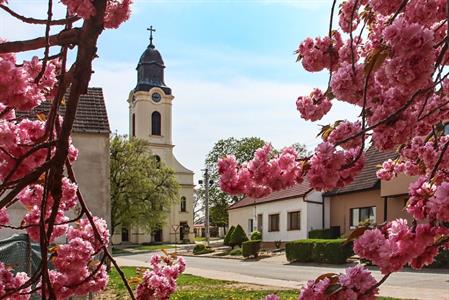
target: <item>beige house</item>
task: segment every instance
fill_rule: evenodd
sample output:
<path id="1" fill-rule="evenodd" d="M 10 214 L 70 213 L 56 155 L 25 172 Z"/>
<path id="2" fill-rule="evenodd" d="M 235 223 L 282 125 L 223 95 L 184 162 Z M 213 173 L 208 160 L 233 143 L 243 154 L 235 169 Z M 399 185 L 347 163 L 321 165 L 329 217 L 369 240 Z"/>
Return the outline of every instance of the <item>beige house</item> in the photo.
<path id="1" fill-rule="evenodd" d="M 109 156 L 109 137 L 110 131 L 103 93 L 101 88 L 89 88 L 87 95 L 81 95 L 72 132 L 72 137 L 73 143 L 79 151 L 79 156 L 73 167 L 77 178 L 80 190 L 84 198 L 93 214 L 102 218 L 110 225 L 110 215 L 111 211 L 110 202 L 110 192 L 109 173 L 110 169 Z M 18 225 L 27 211 L 20 203 L 16 202 L 8 210 L 10 217 L 11 225 Z M 5 228 L 0 231 L 0 239 L 10 237 L 12 234 L 20 232 Z M 45 102 L 34 110 L 37 112 L 48 112 L 50 108 L 50 102 Z M 62 106 L 60 111 L 63 116 L 64 113 L 64 106 Z M 16 113 L 19 115 L 27 115 L 23 113 Z M 69 215 L 75 216 L 73 211 Z"/>
<path id="2" fill-rule="evenodd" d="M 129 135 L 150 141 L 150 149 L 157 159 L 162 161 L 174 170 L 177 180 L 181 187 L 179 198 L 179 202 L 171 207 L 166 223 L 162 227 L 151 232 L 147 232 L 138 227 L 122 228 L 117 231 L 113 238 L 113 243 L 127 242 L 138 243 L 161 242 L 179 242 L 193 239 L 193 194 L 194 190 L 193 177 L 194 173 L 182 165 L 176 158 L 173 153 L 174 144 L 172 138 L 172 104 L 174 97 L 171 90 L 164 82 L 164 70 L 165 66 L 160 53 L 155 47 L 151 40 L 150 44 L 143 53 L 137 67 L 137 85 L 130 93 L 128 98 L 129 108 Z"/>
<path id="3" fill-rule="evenodd" d="M 397 155 L 394 151 L 384 152 L 379 152 L 372 146 L 366 151 L 365 165 L 360 174 L 356 177 L 352 183 L 342 188 L 322 194 L 325 200 L 325 215 L 329 216 L 329 223 L 324 224 L 326 228 L 339 228 L 341 234 L 347 234 L 352 230 L 361 222 L 369 220 L 373 223 L 379 224 L 399 218 L 403 218 L 411 220 L 409 214 L 404 210 L 408 199 L 408 185 L 417 178 L 401 175 L 390 181 L 382 181 L 377 178 L 376 173 L 379 165 L 386 160 L 395 158 Z"/>

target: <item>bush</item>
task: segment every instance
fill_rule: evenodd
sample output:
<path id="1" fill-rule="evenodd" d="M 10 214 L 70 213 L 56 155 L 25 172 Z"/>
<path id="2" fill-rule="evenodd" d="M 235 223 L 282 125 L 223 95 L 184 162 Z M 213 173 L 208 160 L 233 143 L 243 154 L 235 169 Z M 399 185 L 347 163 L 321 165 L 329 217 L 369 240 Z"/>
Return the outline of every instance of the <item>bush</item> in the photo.
<path id="1" fill-rule="evenodd" d="M 256 230 L 251 233 L 251 238 L 249 239 L 253 240 L 257 240 L 261 241 L 262 239 L 262 233 L 260 231 Z"/>
<path id="2" fill-rule="evenodd" d="M 261 240 L 250 240 L 252 241 L 247 241 L 242 243 L 242 254 L 244 258 L 248 257 L 253 256 L 256 258 L 257 258 L 261 247 Z"/>
<path id="3" fill-rule="evenodd" d="M 449 267 L 449 250 L 440 250 L 439 254 L 436 256 L 434 261 L 430 266 L 429 264 L 429 268 L 445 268 Z"/>
<path id="4" fill-rule="evenodd" d="M 194 247 L 193 252 L 194 253 L 192 254 L 197 255 L 205 254 L 210 253 L 215 251 L 209 247 L 207 247 L 203 244 L 198 244 Z"/>
<path id="5" fill-rule="evenodd" d="M 232 233 L 230 239 L 229 243 L 231 247 L 233 247 L 237 245 L 240 247 L 241 247 L 242 243 L 246 241 L 248 241 L 248 236 L 247 238 L 246 234 L 243 229 L 240 225 L 237 225 L 237 226 Z"/>
<path id="6" fill-rule="evenodd" d="M 344 239 L 335 239 L 331 240 L 321 239 L 307 239 L 303 240 L 293 241 L 286 244 L 286 257 L 289 262 L 311 262 L 335 264 L 344 264 L 349 257 L 353 255 L 352 247 L 352 243 L 345 244 L 346 240 Z"/>
<path id="7" fill-rule="evenodd" d="M 312 253 L 314 245 L 314 244 L 309 241 L 311 240 L 296 240 L 298 241 L 294 241 L 286 243 L 286 256 L 288 261 L 291 262 L 297 261 L 298 262 L 312 262 Z"/>
<path id="8" fill-rule="evenodd" d="M 335 230 L 327 229 L 316 229 L 318 230 L 313 230 L 309 231 L 308 235 L 309 239 L 338 239 L 339 237 Z"/>
<path id="9" fill-rule="evenodd" d="M 229 255 L 234 256 L 238 256 L 242 255 L 242 250 L 240 249 L 234 249 L 230 251 L 229 254 Z"/>
<path id="10" fill-rule="evenodd" d="M 230 238 L 232 234 L 232 233 L 235 229 L 235 227 L 233 226 L 231 226 L 226 235 L 224 239 L 224 245 L 229 246 L 230 246 Z"/>

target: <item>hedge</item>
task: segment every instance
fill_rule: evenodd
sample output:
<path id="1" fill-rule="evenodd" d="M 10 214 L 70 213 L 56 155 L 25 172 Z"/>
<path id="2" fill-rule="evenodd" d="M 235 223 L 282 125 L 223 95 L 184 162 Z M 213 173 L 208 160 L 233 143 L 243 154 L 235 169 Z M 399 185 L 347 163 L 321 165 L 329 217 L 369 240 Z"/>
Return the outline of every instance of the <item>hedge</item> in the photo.
<path id="1" fill-rule="evenodd" d="M 224 239 L 224 245 L 229 246 L 230 246 L 230 238 L 235 228 L 234 226 L 231 226 L 226 235 Z"/>
<path id="2" fill-rule="evenodd" d="M 309 239 L 338 239 L 339 237 L 334 230 L 328 229 L 315 229 L 317 230 L 313 230 L 309 231 L 308 235 Z"/>
<path id="3" fill-rule="evenodd" d="M 251 235 L 251 240 L 262 240 L 262 233 L 260 231 L 256 230 L 252 232 Z"/>
<path id="4" fill-rule="evenodd" d="M 209 247 L 207 247 L 203 244 L 198 244 L 194 247 L 193 252 L 194 253 L 192 254 L 197 255 L 205 254 L 210 253 L 215 251 Z"/>
<path id="5" fill-rule="evenodd" d="M 353 255 L 352 247 L 352 243 L 345 244 L 346 240 L 344 239 L 335 239 L 331 240 L 325 239 L 305 239 L 289 242 L 286 245 L 286 257 L 289 262 L 312 262 L 334 264 L 344 264 L 349 257 Z"/>
<path id="6" fill-rule="evenodd" d="M 242 243 L 242 254 L 244 258 L 248 257 L 253 256 L 256 258 L 257 258 L 261 247 L 261 240 L 250 240 L 252 241 L 247 241 Z"/>
<path id="7" fill-rule="evenodd" d="M 229 245 L 233 247 L 237 245 L 240 247 L 241 247 L 242 243 L 248 241 L 248 236 L 247 238 L 246 234 L 243 229 L 240 225 L 237 225 L 237 226 L 232 233 L 230 238 Z"/>

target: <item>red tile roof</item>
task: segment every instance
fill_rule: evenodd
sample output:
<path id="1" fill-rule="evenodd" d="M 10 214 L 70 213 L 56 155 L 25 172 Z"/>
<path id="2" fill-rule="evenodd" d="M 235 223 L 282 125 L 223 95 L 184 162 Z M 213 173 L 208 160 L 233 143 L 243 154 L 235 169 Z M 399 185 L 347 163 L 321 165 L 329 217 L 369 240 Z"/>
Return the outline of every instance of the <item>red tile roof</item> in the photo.
<path id="1" fill-rule="evenodd" d="M 378 170 L 378 166 L 388 159 L 394 159 L 398 154 L 394 151 L 390 151 L 380 152 L 372 146 L 366 151 L 365 162 L 364 167 L 359 175 L 357 175 L 352 183 L 342 188 L 331 191 L 323 194 L 325 196 L 329 196 L 346 193 L 376 188 L 378 185 L 379 180 L 376 175 L 376 171 Z"/>
<path id="2" fill-rule="evenodd" d="M 81 132 L 104 133 L 110 133 L 110 129 L 108 119 L 102 88 L 93 87 L 88 89 L 87 94 L 81 95 L 79 101 L 73 128 L 73 132 Z M 48 113 L 51 106 L 51 102 L 44 102 L 33 110 L 35 113 L 42 112 Z M 61 105 L 60 110 L 60 114 L 63 116 L 65 112 L 65 105 Z M 17 116 L 25 116 L 30 113 L 25 112 L 17 112 Z M 64 98 L 68 99 L 68 93 Z"/>
<path id="3" fill-rule="evenodd" d="M 260 198 L 253 198 L 247 197 L 238 202 L 235 203 L 228 208 L 228 210 L 259 204 L 270 202 L 283 200 L 291 198 L 301 197 L 305 195 L 310 189 L 309 183 L 305 180 L 303 183 L 295 185 L 289 188 L 271 193 L 270 195 Z"/>

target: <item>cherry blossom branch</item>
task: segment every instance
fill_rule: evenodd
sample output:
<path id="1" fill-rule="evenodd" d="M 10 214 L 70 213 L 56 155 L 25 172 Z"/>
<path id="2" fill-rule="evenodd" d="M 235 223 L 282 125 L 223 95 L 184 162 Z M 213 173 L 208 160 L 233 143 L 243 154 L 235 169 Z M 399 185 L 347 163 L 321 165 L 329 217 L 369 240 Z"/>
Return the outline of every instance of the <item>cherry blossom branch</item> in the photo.
<path id="1" fill-rule="evenodd" d="M 333 0 L 330 16 L 329 29 L 328 34 L 330 41 L 332 41 L 332 28 L 334 15 L 336 3 L 336 0 Z M 329 57 L 330 61 L 329 72 L 328 87 L 329 89 L 332 78 L 332 42 L 331 42 L 329 47 L 328 52 L 329 50 Z"/>
<path id="2" fill-rule="evenodd" d="M 25 23 L 32 24 L 47 24 L 48 20 L 38 19 L 23 16 L 14 11 L 7 6 L 3 4 L 0 4 L 0 8 L 2 9 L 12 16 Z M 53 20 L 49 23 L 51 26 L 58 25 L 64 25 L 73 23 L 81 19 L 77 16 L 72 16 L 64 19 Z"/>
<path id="3" fill-rule="evenodd" d="M 81 193 L 78 188 L 77 193 L 78 200 L 81 206 L 82 211 L 84 211 L 92 227 L 95 237 L 98 241 L 103 242 L 100 234 L 95 223 L 92 215 L 88 209 L 86 204 Z M 132 300 L 135 300 L 135 297 L 131 288 L 127 280 L 125 275 L 118 265 L 116 261 L 108 250 L 107 246 L 103 244 L 102 248 L 103 248 L 105 254 L 115 267 L 125 286 Z M 66 161 L 66 167 L 68 176 L 71 181 L 75 183 L 77 182 L 75 175 L 69 161 Z"/>
<path id="4" fill-rule="evenodd" d="M 8 42 L 0 43 L 0 53 L 16 52 L 23 52 L 32 50 L 36 50 L 44 47 L 47 43 L 47 39 L 44 37 L 40 37 L 38 38 L 29 40 Z M 75 28 L 70 30 L 61 32 L 55 35 L 50 35 L 48 42 L 50 46 L 67 46 L 74 45 L 78 44 L 80 40 L 81 30 L 80 28 Z"/>
<path id="5" fill-rule="evenodd" d="M 44 74 L 48 61 L 49 52 L 50 46 L 49 41 L 50 27 L 51 27 L 50 23 L 52 19 L 53 14 L 52 12 L 53 4 L 52 0 L 49 0 L 48 3 L 47 20 L 45 32 L 45 37 L 46 41 L 44 53 L 44 57 L 42 61 L 42 65 L 41 70 L 37 76 L 35 82 L 37 85 Z"/>

